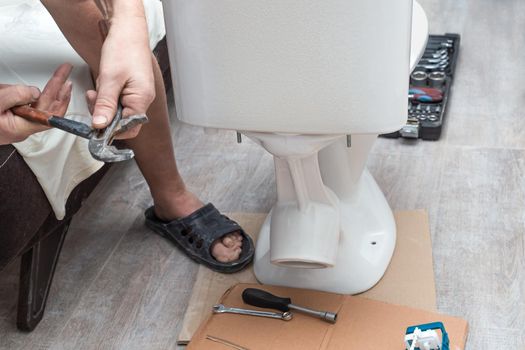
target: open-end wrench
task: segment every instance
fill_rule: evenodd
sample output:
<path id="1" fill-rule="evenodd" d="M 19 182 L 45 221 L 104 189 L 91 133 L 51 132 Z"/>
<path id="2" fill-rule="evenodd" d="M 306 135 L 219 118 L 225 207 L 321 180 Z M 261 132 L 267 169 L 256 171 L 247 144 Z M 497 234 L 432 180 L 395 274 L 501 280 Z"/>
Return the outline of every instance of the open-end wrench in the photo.
<path id="1" fill-rule="evenodd" d="M 287 321 L 291 320 L 293 316 L 291 312 L 285 312 L 281 313 L 252 310 L 237 308 L 227 307 L 222 304 L 217 304 L 212 307 L 213 313 L 228 313 L 246 315 L 279 319 Z"/>

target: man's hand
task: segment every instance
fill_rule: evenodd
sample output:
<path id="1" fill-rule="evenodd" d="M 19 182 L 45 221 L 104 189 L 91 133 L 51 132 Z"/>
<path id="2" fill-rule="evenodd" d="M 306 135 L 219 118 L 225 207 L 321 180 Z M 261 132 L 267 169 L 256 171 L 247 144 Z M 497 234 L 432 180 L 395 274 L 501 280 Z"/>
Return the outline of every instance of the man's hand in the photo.
<path id="1" fill-rule="evenodd" d="M 115 115 L 117 108 L 117 102 L 121 102 L 124 108 L 123 113 L 124 117 L 137 114 L 145 114 L 155 96 L 154 78 L 148 38 L 148 31 L 145 16 L 121 16 L 115 15 L 110 21 L 109 33 L 103 44 L 97 84 L 97 91 L 87 91 L 88 100 L 95 100 L 93 115 L 93 127 L 98 128 L 105 128 Z M 140 130 L 139 126 L 119 136 L 119 138 L 131 138 L 136 136 Z"/>
<path id="2" fill-rule="evenodd" d="M 35 87 L 19 85 L 0 85 L 0 144 L 8 144 L 23 141 L 30 135 L 47 129 L 47 127 L 42 125 L 30 122 L 14 114 L 9 110 L 13 107 L 21 105 L 29 104 L 33 107 L 53 113 L 54 115 L 63 116 L 67 110 L 71 95 L 72 85 L 67 79 L 73 67 L 68 64 L 63 64 L 57 69 L 52 77 L 46 85 L 42 93 Z"/>

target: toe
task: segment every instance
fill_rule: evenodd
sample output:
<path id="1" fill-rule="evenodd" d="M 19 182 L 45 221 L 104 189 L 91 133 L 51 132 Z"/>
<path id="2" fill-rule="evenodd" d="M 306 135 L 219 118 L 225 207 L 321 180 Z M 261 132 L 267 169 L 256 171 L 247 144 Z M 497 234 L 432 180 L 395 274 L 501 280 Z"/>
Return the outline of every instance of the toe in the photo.
<path id="1" fill-rule="evenodd" d="M 230 248 L 232 248 L 234 245 L 236 241 L 234 239 L 231 235 L 227 235 L 222 238 L 222 244 L 227 247 Z"/>
<path id="2" fill-rule="evenodd" d="M 217 242 L 212 246 L 211 251 L 212 255 L 217 261 L 222 262 L 227 262 L 228 256 L 230 252 L 229 251 L 230 249 L 225 246 L 221 243 Z"/>
<path id="3" fill-rule="evenodd" d="M 241 250 L 238 248 L 235 250 L 230 249 L 220 244 L 217 244 L 214 250 L 213 254 L 216 260 L 220 262 L 227 263 L 232 262 L 238 259 Z"/>
<path id="4" fill-rule="evenodd" d="M 223 236 L 222 240 L 224 245 L 231 248 L 238 244 L 237 243 L 241 242 L 242 245 L 242 236 L 237 230 L 236 232 L 230 233 L 224 236 Z"/>
<path id="5" fill-rule="evenodd" d="M 227 235 L 221 240 L 216 241 L 212 246 L 211 251 L 212 256 L 218 261 L 225 263 L 232 262 L 239 259 L 242 249 L 242 242 L 235 239 L 229 235 Z"/>
<path id="6" fill-rule="evenodd" d="M 242 241 L 234 241 L 234 244 L 232 248 L 235 249 L 242 247 Z"/>
<path id="7" fill-rule="evenodd" d="M 230 234 L 229 235 L 229 236 L 232 240 L 233 244 L 230 246 L 229 247 L 233 249 L 235 249 L 239 247 L 242 247 L 242 234 L 238 231 L 237 231 Z"/>
<path id="8" fill-rule="evenodd" d="M 236 231 L 231 234 L 233 238 L 234 239 L 238 241 L 242 241 L 243 238 L 241 233 L 240 231 Z"/>
<path id="9" fill-rule="evenodd" d="M 228 262 L 232 262 L 238 260 L 241 253 L 242 248 L 235 248 L 234 250 L 230 250 L 230 253 L 228 257 Z"/>

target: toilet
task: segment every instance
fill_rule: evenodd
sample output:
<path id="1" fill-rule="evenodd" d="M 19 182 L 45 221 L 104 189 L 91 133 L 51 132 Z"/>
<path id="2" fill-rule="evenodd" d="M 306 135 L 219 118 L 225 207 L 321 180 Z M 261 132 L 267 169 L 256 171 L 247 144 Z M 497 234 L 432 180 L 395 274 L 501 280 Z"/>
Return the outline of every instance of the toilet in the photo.
<path id="1" fill-rule="evenodd" d="M 277 193 L 277 200 L 259 232 L 254 263 L 254 272 L 260 283 L 351 294 L 360 293 L 372 287 L 381 279 L 392 257 L 396 240 L 396 227 L 392 211 L 366 165 L 367 158 L 378 134 L 399 130 L 406 123 L 408 79 L 411 70 L 421 55 L 426 42 L 428 27 L 424 11 L 413 0 L 163 0 L 167 37 L 174 85 L 177 116 L 181 121 L 202 127 L 236 130 L 260 145 L 274 156 Z"/>

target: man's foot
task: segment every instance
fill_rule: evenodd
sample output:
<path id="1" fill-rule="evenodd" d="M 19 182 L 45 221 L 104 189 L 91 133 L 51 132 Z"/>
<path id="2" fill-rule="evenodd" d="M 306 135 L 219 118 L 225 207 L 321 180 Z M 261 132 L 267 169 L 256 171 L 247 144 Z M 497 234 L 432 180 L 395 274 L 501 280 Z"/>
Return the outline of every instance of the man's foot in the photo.
<path id="1" fill-rule="evenodd" d="M 155 215 L 160 219 L 164 221 L 171 221 L 178 218 L 186 217 L 205 205 L 192 193 L 188 191 L 185 191 L 180 194 L 170 198 L 170 203 L 163 206 L 155 205 Z M 213 243 L 211 247 L 211 255 L 218 261 L 224 263 L 232 262 L 239 259 L 242 248 L 242 242 L 243 238 L 239 231 L 235 231 L 224 236 Z"/>

